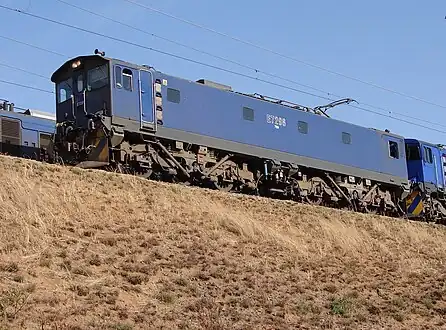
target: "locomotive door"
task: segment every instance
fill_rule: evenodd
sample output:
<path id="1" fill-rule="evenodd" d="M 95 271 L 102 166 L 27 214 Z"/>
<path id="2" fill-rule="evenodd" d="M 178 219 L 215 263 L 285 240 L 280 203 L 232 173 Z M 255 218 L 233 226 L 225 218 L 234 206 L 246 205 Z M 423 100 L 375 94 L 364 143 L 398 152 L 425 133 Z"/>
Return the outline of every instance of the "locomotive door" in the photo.
<path id="1" fill-rule="evenodd" d="M 153 90 L 153 81 L 151 72 L 142 70 L 138 72 L 140 76 L 139 82 L 140 100 L 140 108 L 141 128 L 146 129 L 155 130 L 156 128 L 154 120 L 154 113 Z"/>
<path id="2" fill-rule="evenodd" d="M 382 172 L 386 173 L 400 173 L 402 167 L 406 169 L 406 161 L 404 157 L 404 149 L 405 145 L 403 140 L 394 136 L 386 134 L 382 134 L 383 148 L 387 155 L 387 157 L 382 157 L 380 166 Z M 405 172 L 403 176 L 406 176 Z M 403 173 L 400 174 L 403 175 Z"/>
<path id="3" fill-rule="evenodd" d="M 83 127 L 86 123 L 86 119 L 85 115 L 86 111 L 85 96 L 85 82 L 84 73 L 81 71 L 73 74 L 73 81 L 74 87 L 73 85 L 74 109 L 74 115 L 77 125 Z M 82 120 L 85 122 L 80 122 Z"/>
<path id="4" fill-rule="evenodd" d="M 438 175 L 437 171 L 439 163 L 439 161 L 433 151 L 435 150 L 429 146 L 424 145 L 422 146 L 423 154 L 424 177 L 424 180 L 425 184 L 432 184 L 436 186 L 438 185 Z"/>

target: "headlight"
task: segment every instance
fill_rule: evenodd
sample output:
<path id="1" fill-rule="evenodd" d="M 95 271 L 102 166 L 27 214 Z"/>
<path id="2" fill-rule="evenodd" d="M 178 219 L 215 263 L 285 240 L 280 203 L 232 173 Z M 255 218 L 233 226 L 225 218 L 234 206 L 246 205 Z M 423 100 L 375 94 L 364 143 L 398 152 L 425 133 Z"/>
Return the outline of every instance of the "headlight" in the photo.
<path id="1" fill-rule="evenodd" d="M 80 60 L 76 60 L 78 61 L 74 61 L 72 64 L 72 68 L 74 69 L 80 66 L 81 62 Z"/>

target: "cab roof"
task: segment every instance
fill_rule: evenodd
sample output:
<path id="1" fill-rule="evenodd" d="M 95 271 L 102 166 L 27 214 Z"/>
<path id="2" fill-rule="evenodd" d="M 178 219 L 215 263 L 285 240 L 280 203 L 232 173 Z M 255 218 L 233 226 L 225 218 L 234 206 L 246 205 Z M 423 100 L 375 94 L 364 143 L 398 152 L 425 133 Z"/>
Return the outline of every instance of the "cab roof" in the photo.
<path id="1" fill-rule="evenodd" d="M 72 58 L 68 60 L 57 69 L 51 76 L 51 81 L 54 83 L 58 82 L 62 79 L 61 78 L 65 76 L 67 72 L 72 70 L 72 63 L 79 61 L 82 63 L 85 62 L 96 62 L 99 64 L 103 64 L 108 62 L 112 59 L 110 58 L 99 55 L 85 55 L 83 56 L 78 56 L 74 58 Z"/>

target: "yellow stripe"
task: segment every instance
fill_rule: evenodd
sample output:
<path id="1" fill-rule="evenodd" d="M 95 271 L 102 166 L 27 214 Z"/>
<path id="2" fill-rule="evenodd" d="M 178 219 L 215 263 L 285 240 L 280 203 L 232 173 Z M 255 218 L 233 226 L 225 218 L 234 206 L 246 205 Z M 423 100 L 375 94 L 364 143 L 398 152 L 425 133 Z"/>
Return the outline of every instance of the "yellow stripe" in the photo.
<path id="1" fill-rule="evenodd" d="M 424 206 L 422 202 L 423 201 L 420 201 L 417 206 L 412 213 L 412 214 L 417 215 L 419 215 L 423 210 Z"/>
<path id="2" fill-rule="evenodd" d="M 414 200 L 417 196 L 418 195 L 418 191 L 413 191 L 406 199 L 406 207 L 409 208 L 411 204 L 412 204 Z"/>
<path id="3" fill-rule="evenodd" d="M 418 191 L 414 191 L 407 197 L 406 202 L 406 209 L 408 210 L 416 203 L 415 199 L 419 194 L 419 192 Z M 420 198 L 416 206 L 412 212 L 411 211 L 411 215 L 415 215 L 416 216 L 420 215 L 424 208 L 424 206 L 421 199 Z"/>

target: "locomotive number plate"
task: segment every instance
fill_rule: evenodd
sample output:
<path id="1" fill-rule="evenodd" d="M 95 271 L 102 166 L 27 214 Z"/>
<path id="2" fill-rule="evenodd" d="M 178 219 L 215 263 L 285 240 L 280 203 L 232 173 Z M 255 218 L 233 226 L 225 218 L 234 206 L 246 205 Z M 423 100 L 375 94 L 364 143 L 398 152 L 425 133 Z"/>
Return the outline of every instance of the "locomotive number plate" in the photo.
<path id="1" fill-rule="evenodd" d="M 267 123 L 270 124 L 271 124 L 275 126 L 275 128 L 279 129 L 281 127 L 279 126 L 286 127 L 286 119 L 282 117 L 268 114 L 266 115 Z"/>

